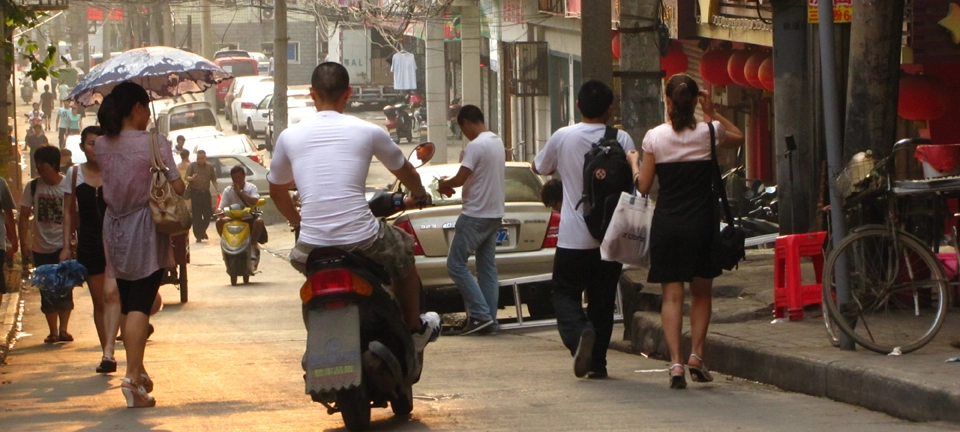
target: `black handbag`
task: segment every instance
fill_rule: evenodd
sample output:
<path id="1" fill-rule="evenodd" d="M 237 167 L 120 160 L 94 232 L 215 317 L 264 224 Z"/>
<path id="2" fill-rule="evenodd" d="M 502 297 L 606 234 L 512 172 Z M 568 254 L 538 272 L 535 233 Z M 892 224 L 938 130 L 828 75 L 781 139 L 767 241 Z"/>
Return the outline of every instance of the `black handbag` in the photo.
<path id="1" fill-rule="evenodd" d="M 745 233 L 741 227 L 736 226 L 736 221 L 733 219 L 721 176 L 721 170 L 718 162 L 716 150 L 716 132 L 712 122 L 708 122 L 711 138 L 711 153 L 713 162 L 714 178 L 714 192 L 719 195 L 727 225 L 714 238 L 711 251 L 713 262 L 725 270 L 733 270 L 741 260 L 745 259 Z"/>

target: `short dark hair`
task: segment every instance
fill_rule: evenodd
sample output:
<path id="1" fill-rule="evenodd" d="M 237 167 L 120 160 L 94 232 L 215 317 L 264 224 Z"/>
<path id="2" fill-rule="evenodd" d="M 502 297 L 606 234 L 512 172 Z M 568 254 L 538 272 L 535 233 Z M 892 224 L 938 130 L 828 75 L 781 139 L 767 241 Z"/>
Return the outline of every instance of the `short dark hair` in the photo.
<path id="1" fill-rule="evenodd" d="M 613 103 L 614 97 L 612 89 L 604 82 L 599 80 L 589 80 L 582 85 L 577 96 L 577 101 L 579 109 L 583 117 L 594 119 L 602 117 Z"/>
<path id="2" fill-rule="evenodd" d="M 230 170 L 231 177 L 235 172 L 240 172 L 246 175 L 246 171 L 244 167 L 240 165 L 234 165 Z"/>
<path id="3" fill-rule="evenodd" d="M 330 101 L 338 99 L 348 90 L 350 85 L 349 74 L 345 67 L 339 63 L 333 62 L 325 62 L 318 65 L 313 72 L 311 79 L 311 87 L 320 99 Z"/>
<path id="4" fill-rule="evenodd" d="M 481 109 L 474 105 L 465 105 L 461 107 L 457 116 L 457 121 L 458 125 L 463 125 L 466 120 L 472 123 L 484 123 L 484 117 Z"/>
<path id="5" fill-rule="evenodd" d="M 59 170 L 60 166 L 61 153 L 59 148 L 55 146 L 51 146 L 43 146 L 37 149 L 34 154 L 34 160 L 37 165 L 44 163 L 54 168 Z"/>
<path id="6" fill-rule="evenodd" d="M 68 157 L 72 156 L 72 151 L 68 148 L 64 148 L 60 150 L 61 157 Z"/>
<path id="7" fill-rule="evenodd" d="M 185 142 L 185 137 L 183 135 L 179 135 L 176 137 L 176 141 L 179 141 L 180 139 L 184 139 Z"/>
<path id="8" fill-rule="evenodd" d="M 89 135 L 98 135 L 102 136 L 104 133 L 101 127 L 95 125 L 93 126 L 89 126 L 83 129 L 81 133 L 81 149 L 82 145 L 86 141 Z"/>
<path id="9" fill-rule="evenodd" d="M 200 149 L 195 152 L 198 156 L 199 155 L 201 154 L 206 155 L 206 151 L 202 149 Z"/>
<path id="10" fill-rule="evenodd" d="M 563 199 L 563 187 L 560 179 L 551 179 L 542 186 L 540 193 L 541 200 L 544 205 L 548 207 L 552 206 L 553 203 L 560 203 Z"/>
<path id="11" fill-rule="evenodd" d="M 181 151 L 180 149 L 179 155 L 182 157 L 180 158 L 185 158 L 189 157 L 190 153 L 190 151 L 186 149 L 182 149 Z"/>

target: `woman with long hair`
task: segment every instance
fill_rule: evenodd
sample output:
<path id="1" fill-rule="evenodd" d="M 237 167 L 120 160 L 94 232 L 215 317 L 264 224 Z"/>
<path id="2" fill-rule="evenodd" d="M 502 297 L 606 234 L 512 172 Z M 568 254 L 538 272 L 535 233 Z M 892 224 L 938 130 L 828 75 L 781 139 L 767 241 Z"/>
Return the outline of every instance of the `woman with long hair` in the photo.
<path id="1" fill-rule="evenodd" d="M 685 372 L 688 367 L 694 382 L 709 382 L 713 379 L 703 361 L 703 347 L 711 314 L 712 280 L 722 273 L 720 266 L 711 259 L 711 247 L 714 237 L 719 231 L 719 222 L 716 217 L 717 199 L 713 184 L 716 169 L 711 154 L 711 125 L 697 121 L 694 114 L 698 99 L 704 114 L 712 119 L 717 146 L 736 147 L 743 142 L 743 134 L 737 126 L 716 112 L 708 93 L 700 90 L 696 82 L 688 75 L 680 74 L 670 77 L 666 87 L 666 104 L 670 118 L 666 123 L 648 131 L 643 140 L 643 159 L 637 151 L 628 152 L 628 159 L 633 169 L 635 182 L 639 193 L 648 194 L 655 177 L 659 178 L 660 190 L 650 232 L 650 266 L 648 282 L 662 284 L 663 298 L 661 313 L 663 327 L 672 363 L 669 370 L 671 389 L 686 388 Z M 685 283 L 689 284 L 692 298 L 690 312 L 692 351 L 685 368 L 681 355 L 681 333 Z"/>
<path id="2" fill-rule="evenodd" d="M 111 373 L 116 371 L 117 363 L 114 356 L 115 346 L 115 338 L 119 329 L 121 306 L 116 280 L 105 275 L 106 261 L 102 235 L 104 215 L 107 207 L 103 195 L 102 178 L 95 151 L 95 141 L 104 134 L 99 126 L 91 126 L 84 129 L 81 134 L 81 151 L 85 154 L 87 162 L 70 168 L 66 174 L 66 181 L 60 184 L 64 194 L 64 206 L 63 231 L 64 243 L 60 258 L 61 262 L 72 258 L 73 254 L 70 243 L 75 232 L 77 241 L 76 260 L 86 268 L 88 273 L 87 282 L 93 303 L 94 320 L 102 350 L 102 359 L 95 372 L 102 373 Z"/>
<path id="3" fill-rule="evenodd" d="M 149 98 L 143 87 L 131 82 L 118 84 L 104 99 L 97 116 L 105 135 L 96 141 L 95 149 L 103 180 L 103 194 L 107 207 L 104 217 L 103 235 L 106 252 L 106 277 L 116 277 L 121 303 L 121 313 L 126 315 L 123 331 L 127 368 L 121 387 L 129 408 L 155 406 L 156 400 L 149 394 L 153 389 L 153 382 L 145 370 L 143 362 L 151 308 L 156 298 L 164 269 L 170 266 L 171 244 L 168 236 L 157 233 L 148 202 L 152 181 L 151 174 L 152 160 L 151 139 L 157 139 L 163 162 L 168 168 L 165 174 L 176 193 L 183 194 L 184 186 L 174 161 L 170 143 L 162 136 L 153 137 L 146 131 L 150 118 Z"/>

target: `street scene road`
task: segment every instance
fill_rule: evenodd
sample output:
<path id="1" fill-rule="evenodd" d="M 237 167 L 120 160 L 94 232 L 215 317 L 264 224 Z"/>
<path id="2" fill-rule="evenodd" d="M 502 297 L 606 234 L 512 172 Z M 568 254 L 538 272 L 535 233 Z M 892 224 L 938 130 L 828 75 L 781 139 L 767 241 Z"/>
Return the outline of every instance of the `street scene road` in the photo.
<path id="1" fill-rule="evenodd" d="M 146 364 L 156 384 L 157 409 L 126 410 L 119 388 L 121 374 L 101 375 L 93 372 L 100 357 L 87 290 L 78 287 L 75 292 L 76 305 L 71 326 L 76 342 L 50 345 L 41 343 L 45 330 L 38 308 L 38 293 L 31 288 L 25 295 L 26 307 L 22 333 L 5 366 L 0 367 L 0 429 L 9 431 L 208 430 L 341 430 L 340 415 L 329 416 L 303 392 L 301 361 L 306 333 L 301 322 L 298 290 L 302 277 L 282 259 L 293 238 L 281 227 L 272 227 L 261 269 L 249 285 L 230 286 L 216 243 L 191 245 L 190 302 L 180 305 L 175 286 L 161 286 L 165 308 L 150 320 L 157 329 L 149 340 Z M 795 431 L 832 429 L 841 424 L 844 431 L 954 430 L 953 424 L 914 424 L 846 404 L 797 394 L 720 374 L 712 384 L 691 385 L 688 391 L 668 390 L 665 362 L 613 351 L 609 355 L 610 380 L 584 380 L 573 377 L 570 358 L 553 327 L 475 337 L 444 336 L 427 347 L 423 379 L 414 388 L 414 412 L 408 419 L 394 418 L 388 409 L 374 409 L 371 430 L 694 430 Z M 116 351 L 123 369 L 123 349 Z"/>

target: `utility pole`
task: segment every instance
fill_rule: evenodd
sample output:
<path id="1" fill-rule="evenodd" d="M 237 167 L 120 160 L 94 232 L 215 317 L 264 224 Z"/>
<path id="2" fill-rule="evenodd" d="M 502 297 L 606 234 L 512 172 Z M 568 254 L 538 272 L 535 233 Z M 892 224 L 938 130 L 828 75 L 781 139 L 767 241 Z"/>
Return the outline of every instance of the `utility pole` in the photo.
<path id="1" fill-rule="evenodd" d="M 582 8 L 581 25 L 581 46 L 582 70 L 581 74 L 583 83 L 594 78 L 605 82 L 612 87 L 613 83 L 613 77 L 611 39 L 611 1 L 589 2 L 589 6 Z M 620 1 L 625 7 L 627 3 L 635 3 L 636 0 Z M 574 93 L 580 89 L 573 89 Z"/>
<path id="2" fill-rule="evenodd" d="M 176 43 L 173 30 L 172 15 L 172 10 L 169 1 L 163 1 L 160 7 L 160 12 L 161 16 L 160 20 L 162 27 L 162 32 L 163 36 L 162 40 L 162 44 L 166 46 L 175 46 Z"/>
<path id="3" fill-rule="evenodd" d="M 274 86 L 273 109 L 273 132 L 274 145 L 279 134 L 287 128 L 288 122 L 287 97 L 288 77 L 288 52 L 287 13 L 286 0 L 275 0 L 274 21 L 275 38 L 274 43 Z"/>
<path id="4" fill-rule="evenodd" d="M 900 60 L 904 4 L 904 0 L 857 1 L 851 24 L 850 62 L 847 96 L 845 132 L 843 143 L 843 161 L 849 160 L 857 152 L 872 150 L 875 158 L 879 159 L 889 154 L 896 137 Z"/>
<path id="5" fill-rule="evenodd" d="M 211 14 L 211 9 L 210 0 L 200 0 L 201 12 L 201 55 L 208 60 L 212 60 L 214 56 L 215 52 L 213 45 Z M 212 87 L 205 92 L 205 100 L 213 106 L 216 107 L 216 96 L 215 87 Z"/>
<path id="6" fill-rule="evenodd" d="M 617 74 L 621 79 L 622 126 L 637 145 L 641 143 L 646 131 L 662 123 L 664 119 L 662 91 L 662 73 L 659 66 L 660 56 L 654 23 L 658 21 L 660 0 L 632 0 L 621 3 L 620 45 L 621 49 L 620 70 Z M 609 42 L 603 48 L 610 53 Z M 607 30 L 603 36 L 609 35 Z M 583 69 L 586 71 L 586 61 Z"/>
<path id="7" fill-rule="evenodd" d="M 0 117 L 5 120 L 0 122 L 0 137 L 12 136 L 9 123 L 9 108 L 14 102 L 11 79 L 12 64 L 6 61 L 6 54 L 0 60 L 0 79 L 4 83 L 0 92 Z M 11 178 L 9 174 L 16 173 L 14 166 L 18 166 L 19 161 L 14 160 L 14 148 L 17 144 L 7 141 L 6 145 L 0 145 L 0 174 L 5 178 Z M 7 28 L 5 8 L 0 6 L 0 34 L 3 38 L 4 54 L 9 49 L 13 49 L 12 32 Z M 19 179 L 10 179 L 14 181 L 13 187 L 16 191 L 16 185 L 20 184 Z M 19 121 L 15 117 L 14 122 Z"/>
<path id="8" fill-rule="evenodd" d="M 428 127 L 428 136 L 435 145 L 436 151 L 434 159 L 439 164 L 447 163 L 447 117 L 446 72 L 444 61 L 443 17 L 431 17 L 426 19 L 425 26 L 425 33 L 426 103 Z"/>

